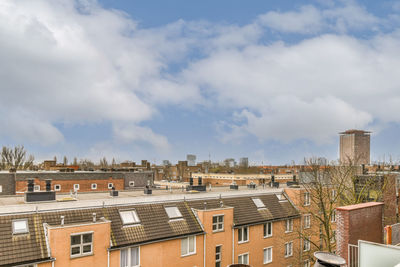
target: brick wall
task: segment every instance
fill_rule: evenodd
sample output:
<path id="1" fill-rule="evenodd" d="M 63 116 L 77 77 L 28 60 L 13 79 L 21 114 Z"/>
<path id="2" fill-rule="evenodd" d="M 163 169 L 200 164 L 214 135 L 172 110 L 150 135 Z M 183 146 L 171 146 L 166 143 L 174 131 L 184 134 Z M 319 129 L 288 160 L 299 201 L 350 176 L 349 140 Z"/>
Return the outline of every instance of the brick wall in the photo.
<path id="1" fill-rule="evenodd" d="M 0 191 L 0 195 L 13 195 L 15 194 L 15 190 L 14 173 L 0 173 L 0 185 L 1 189 Z"/>
<path id="2" fill-rule="evenodd" d="M 347 206 L 337 208 L 337 232 L 336 236 L 337 244 L 337 254 L 347 260 L 348 252 L 348 244 L 357 245 L 359 239 L 373 242 L 382 243 L 383 237 L 383 227 L 382 223 L 383 213 L 383 203 L 379 202 L 370 202 Z"/>

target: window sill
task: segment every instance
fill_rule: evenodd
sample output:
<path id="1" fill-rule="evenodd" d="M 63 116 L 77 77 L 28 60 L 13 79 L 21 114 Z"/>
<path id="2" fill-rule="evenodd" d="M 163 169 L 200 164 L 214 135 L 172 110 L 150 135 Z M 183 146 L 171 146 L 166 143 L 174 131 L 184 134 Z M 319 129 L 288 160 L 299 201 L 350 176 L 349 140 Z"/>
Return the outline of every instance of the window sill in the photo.
<path id="1" fill-rule="evenodd" d="M 264 239 L 269 238 L 271 238 L 273 236 L 271 235 L 267 236 L 264 236 Z"/>
<path id="2" fill-rule="evenodd" d="M 213 233 L 224 232 L 224 229 L 220 230 L 214 230 L 212 231 Z"/>
<path id="3" fill-rule="evenodd" d="M 285 235 L 287 233 L 292 233 L 293 231 L 294 230 L 290 231 L 285 231 Z"/>
<path id="4" fill-rule="evenodd" d="M 245 240 L 247 241 L 241 241 L 237 243 L 239 244 L 249 243 L 249 240 Z"/>
<path id="5" fill-rule="evenodd" d="M 195 255 L 197 254 L 195 251 L 194 253 L 184 254 L 186 255 L 181 255 L 181 258 Z"/>
<path id="6" fill-rule="evenodd" d="M 271 261 L 267 262 L 262 263 L 265 265 L 267 265 L 273 262 Z"/>
<path id="7" fill-rule="evenodd" d="M 294 255 L 287 255 L 289 256 L 285 256 L 285 258 L 289 258 L 293 256 Z"/>
<path id="8" fill-rule="evenodd" d="M 74 255 L 70 255 L 71 260 L 72 259 L 85 257 L 89 256 L 93 256 L 94 254 L 92 251 L 91 253 L 85 254 Z"/>

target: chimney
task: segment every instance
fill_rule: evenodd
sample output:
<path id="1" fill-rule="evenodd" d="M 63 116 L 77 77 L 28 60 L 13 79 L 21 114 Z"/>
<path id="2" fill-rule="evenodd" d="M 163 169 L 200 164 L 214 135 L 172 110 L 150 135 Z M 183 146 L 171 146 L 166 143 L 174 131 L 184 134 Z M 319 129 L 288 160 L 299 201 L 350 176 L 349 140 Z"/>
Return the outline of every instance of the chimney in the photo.
<path id="1" fill-rule="evenodd" d="M 28 192 L 33 192 L 34 190 L 34 179 L 28 179 Z"/>

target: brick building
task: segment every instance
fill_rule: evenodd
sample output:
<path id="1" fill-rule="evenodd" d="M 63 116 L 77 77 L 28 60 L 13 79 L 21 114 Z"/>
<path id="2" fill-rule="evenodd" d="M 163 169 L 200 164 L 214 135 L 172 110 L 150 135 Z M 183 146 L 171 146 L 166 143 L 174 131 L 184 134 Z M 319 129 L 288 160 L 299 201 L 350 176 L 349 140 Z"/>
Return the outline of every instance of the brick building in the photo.
<path id="1" fill-rule="evenodd" d="M 42 267 L 59 266 L 125 266 L 226 266 L 233 263 L 244 263 L 253 266 L 295 266 L 298 262 L 296 255 L 302 248 L 295 229 L 300 225 L 300 216 L 295 207 L 284 197 L 269 193 L 236 195 L 198 199 L 172 199 L 161 201 L 152 201 L 136 203 L 134 199 L 116 204 L 117 199 L 113 202 L 87 206 L 82 201 L 76 204 L 60 203 L 44 206 L 45 211 L 30 211 L 33 205 L 21 204 L 20 209 L 11 215 L 7 208 L 0 209 L 0 266 L 8 266 L 21 265 Z"/>

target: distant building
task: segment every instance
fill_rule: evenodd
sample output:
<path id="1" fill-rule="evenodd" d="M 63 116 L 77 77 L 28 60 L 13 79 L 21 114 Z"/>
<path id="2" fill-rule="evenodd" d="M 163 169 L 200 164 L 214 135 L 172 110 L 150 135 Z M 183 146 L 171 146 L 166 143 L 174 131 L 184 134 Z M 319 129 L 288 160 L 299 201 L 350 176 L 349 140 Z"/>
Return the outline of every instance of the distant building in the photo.
<path id="1" fill-rule="evenodd" d="M 167 166 L 171 165 L 170 161 L 168 160 L 163 160 L 162 166 L 163 164 L 163 166 Z"/>
<path id="2" fill-rule="evenodd" d="M 190 154 L 189 153 L 186 157 L 188 164 L 188 166 L 195 166 L 196 164 L 196 155 Z"/>
<path id="3" fill-rule="evenodd" d="M 340 162 L 343 164 L 348 164 L 350 163 L 358 165 L 362 164 L 366 164 L 366 165 L 370 164 L 370 132 L 361 130 L 356 130 L 349 130 L 340 133 Z"/>
<path id="4" fill-rule="evenodd" d="M 240 158 L 239 162 L 239 166 L 243 168 L 248 168 L 249 164 L 248 163 L 248 158 L 246 157 L 242 157 L 244 158 Z"/>
<path id="5" fill-rule="evenodd" d="M 232 168 L 236 166 L 236 161 L 232 158 L 228 158 L 224 160 L 224 164 L 226 167 L 230 167 Z"/>

